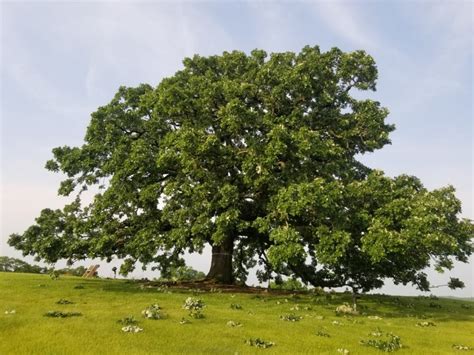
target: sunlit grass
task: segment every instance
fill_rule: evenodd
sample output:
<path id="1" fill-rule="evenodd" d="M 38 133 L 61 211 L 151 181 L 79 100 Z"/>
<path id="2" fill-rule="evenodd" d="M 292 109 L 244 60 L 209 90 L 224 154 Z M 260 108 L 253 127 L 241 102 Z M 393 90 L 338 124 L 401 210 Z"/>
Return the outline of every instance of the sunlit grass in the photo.
<path id="1" fill-rule="evenodd" d="M 335 308 L 345 302 L 350 302 L 350 295 L 338 294 L 331 297 L 308 295 L 238 294 L 212 292 L 198 293 L 169 289 L 171 293 L 139 288 L 140 284 L 123 280 L 105 280 L 64 277 L 53 281 L 47 275 L 0 273 L 0 354 L 148 354 L 152 353 L 215 354 L 277 353 L 288 354 L 338 354 L 338 349 L 347 349 L 352 354 L 374 354 L 382 351 L 361 344 L 360 341 L 370 339 L 370 334 L 379 330 L 399 336 L 403 346 L 397 354 L 430 354 L 473 353 L 469 351 L 452 349 L 455 344 L 474 347 L 474 302 L 414 297 L 365 296 L 360 301 L 359 310 L 362 314 L 353 316 L 336 316 Z M 202 312 L 205 317 L 201 319 L 190 318 L 188 310 L 181 308 L 189 296 L 201 299 L 206 305 Z M 123 333 L 119 321 L 132 315 L 144 331 L 137 333 Z M 157 320 L 145 319 L 141 312 L 152 304 L 158 304 L 164 317 Z M 43 316 L 49 311 L 80 312 L 83 316 L 52 318 Z M 264 349 L 249 346 L 245 341 L 252 338 L 275 343 L 272 347 Z M 288 313 L 302 318 L 295 322 L 282 320 Z M 422 327 L 416 324 L 430 321 L 436 326 Z M 73 304 L 56 304 L 61 299 L 70 300 Z M 230 320 L 242 326 L 228 326 Z M 82 284 L 84 288 L 74 288 Z M 181 322 L 183 318 L 189 322 Z"/>

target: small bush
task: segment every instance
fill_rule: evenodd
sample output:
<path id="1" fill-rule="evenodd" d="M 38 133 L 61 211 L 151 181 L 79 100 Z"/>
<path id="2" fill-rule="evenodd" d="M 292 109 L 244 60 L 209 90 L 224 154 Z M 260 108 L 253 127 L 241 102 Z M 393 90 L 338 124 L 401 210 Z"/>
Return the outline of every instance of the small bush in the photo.
<path id="1" fill-rule="evenodd" d="M 231 320 L 229 321 L 228 321 L 226 325 L 230 327 L 240 327 L 243 325 L 239 322 L 236 322 L 232 320 Z"/>
<path id="2" fill-rule="evenodd" d="M 161 313 L 161 307 L 157 304 L 153 304 L 151 305 L 142 311 L 142 315 L 147 319 L 155 319 L 155 320 L 164 318 L 162 314 Z"/>
<path id="3" fill-rule="evenodd" d="M 202 272 L 194 269 L 188 266 L 181 266 L 175 267 L 170 268 L 164 272 L 162 276 L 158 281 L 190 281 L 204 279 L 206 275 Z"/>
<path id="4" fill-rule="evenodd" d="M 67 304 L 71 304 L 75 303 L 71 301 L 66 299 L 60 299 L 55 303 L 58 304 L 63 304 L 63 305 Z"/>
<path id="5" fill-rule="evenodd" d="M 52 280 L 56 280 L 59 279 L 60 275 L 59 271 L 52 269 L 49 273 L 49 275 Z"/>
<path id="6" fill-rule="evenodd" d="M 138 324 L 138 321 L 131 315 L 127 317 L 125 317 L 117 321 L 119 323 L 126 326 L 129 325 L 134 325 Z"/>
<path id="7" fill-rule="evenodd" d="M 418 322 L 416 325 L 416 326 L 421 327 L 433 327 L 437 325 L 433 322 L 429 321 L 425 321 L 423 322 Z"/>
<path id="8" fill-rule="evenodd" d="M 280 318 L 281 320 L 294 322 L 299 321 L 303 318 L 302 316 L 298 316 L 294 314 L 288 314 L 284 315 L 281 315 Z"/>
<path id="9" fill-rule="evenodd" d="M 62 318 L 80 316 L 82 316 L 82 313 L 78 312 L 68 312 L 54 311 L 50 311 L 44 314 L 45 317 Z"/>
<path id="10" fill-rule="evenodd" d="M 335 309 L 337 315 L 357 315 L 359 314 L 353 307 L 346 303 L 344 303 L 344 304 L 337 307 L 336 310 Z"/>
<path id="11" fill-rule="evenodd" d="M 398 336 L 391 333 L 387 334 L 387 339 L 377 339 L 361 340 L 361 344 L 368 346 L 373 347 L 385 352 L 392 352 L 398 350 L 403 347 L 402 346 L 401 341 L 399 336 Z"/>
<path id="12" fill-rule="evenodd" d="M 474 350 L 474 348 L 472 347 L 459 344 L 453 344 L 452 347 L 453 349 L 458 350 L 463 350 L 465 351 Z"/>
<path id="13" fill-rule="evenodd" d="M 262 339 L 258 338 L 252 338 L 245 340 L 246 341 L 244 342 L 250 346 L 254 346 L 258 348 L 267 348 L 271 347 L 275 345 L 275 343 L 270 341 L 266 341 Z"/>
<path id="14" fill-rule="evenodd" d="M 300 282 L 299 280 L 295 279 L 290 279 L 286 280 L 279 280 L 270 282 L 269 287 L 271 289 L 276 290 L 297 291 L 306 291 L 307 287 Z"/>
<path id="15" fill-rule="evenodd" d="M 124 332 L 131 333 L 137 333 L 143 331 L 143 328 L 141 328 L 135 325 L 130 325 L 122 327 L 122 331 Z"/>
<path id="16" fill-rule="evenodd" d="M 316 332 L 316 336 L 325 337 L 330 337 L 330 336 L 327 332 L 320 330 Z"/>
<path id="17" fill-rule="evenodd" d="M 184 305 L 181 307 L 189 311 L 189 315 L 194 318 L 203 318 L 204 316 L 202 313 L 202 311 L 205 306 L 204 302 L 201 300 L 196 298 L 190 297 L 188 297 L 185 301 Z"/>

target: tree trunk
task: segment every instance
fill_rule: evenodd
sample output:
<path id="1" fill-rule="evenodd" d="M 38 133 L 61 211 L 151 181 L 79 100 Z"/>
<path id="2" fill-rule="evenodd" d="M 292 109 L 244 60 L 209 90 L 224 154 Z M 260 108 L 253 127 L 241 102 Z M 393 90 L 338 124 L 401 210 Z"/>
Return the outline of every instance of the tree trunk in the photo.
<path id="1" fill-rule="evenodd" d="M 358 290 L 354 289 L 353 288 L 352 297 L 353 309 L 356 313 L 357 311 L 357 294 Z"/>
<path id="2" fill-rule="evenodd" d="M 234 280 L 233 275 L 232 261 L 233 245 L 233 238 L 227 238 L 219 245 L 212 245 L 212 255 L 211 266 L 209 272 L 206 277 L 207 279 L 211 279 L 219 283 L 228 284 L 232 284 Z"/>

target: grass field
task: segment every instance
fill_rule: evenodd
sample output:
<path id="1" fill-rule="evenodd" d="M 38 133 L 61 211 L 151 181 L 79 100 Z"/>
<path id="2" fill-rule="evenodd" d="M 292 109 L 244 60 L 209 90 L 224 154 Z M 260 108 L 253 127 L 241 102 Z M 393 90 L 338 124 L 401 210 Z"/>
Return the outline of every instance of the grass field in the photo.
<path id="1" fill-rule="evenodd" d="M 319 295 L 298 295 L 203 292 L 169 289 L 145 289 L 139 283 L 123 280 L 84 279 L 64 276 L 54 281 L 48 275 L 0 273 L 0 354 L 165 354 L 170 353 L 193 354 L 300 354 L 342 354 L 345 348 L 351 354 L 377 354 L 382 350 L 361 344 L 361 340 L 386 338 L 373 336 L 381 330 L 384 334 L 391 332 L 400 337 L 403 346 L 396 354 L 473 354 L 474 350 L 455 350 L 453 344 L 474 347 L 474 302 L 418 297 L 364 296 L 360 301 L 360 316 L 336 316 L 335 307 L 351 300 L 349 294 Z M 192 319 L 182 305 L 189 296 L 202 299 L 206 305 L 203 319 Z M 150 320 L 142 318 L 141 311 L 152 303 L 159 303 L 166 318 L 158 320 Z M 131 315 L 135 317 L 143 331 L 138 333 L 124 333 L 117 321 Z M 257 348 L 244 343 L 248 338 L 258 338 L 276 343 L 270 348 Z M 82 316 L 66 318 L 51 318 L 43 316 L 48 311 L 81 312 Z M 281 320 L 280 316 L 293 314 L 304 318 L 296 322 Z M 231 320 L 242 323 L 241 327 L 231 327 L 226 324 Z M 56 304 L 59 299 L 71 300 L 73 304 Z M 180 324 L 183 317 L 190 323 Z M 318 331 L 329 336 L 317 336 Z"/>

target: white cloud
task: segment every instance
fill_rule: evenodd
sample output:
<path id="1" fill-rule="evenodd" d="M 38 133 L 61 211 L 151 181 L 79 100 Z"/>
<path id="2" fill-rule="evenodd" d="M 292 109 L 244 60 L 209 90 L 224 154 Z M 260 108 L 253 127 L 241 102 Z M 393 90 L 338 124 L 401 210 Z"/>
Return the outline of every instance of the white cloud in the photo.
<path id="1" fill-rule="evenodd" d="M 351 44 L 358 49 L 365 49 L 370 50 L 379 49 L 380 47 L 379 43 L 380 41 L 372 31 L 366 27 L 361 18 L 361 14 L 357 8 L 349 4 L 336 1 L 322 1 L 317 3 L 312 7 L 313 11 L 324 24 L 337 35 Z"/>

